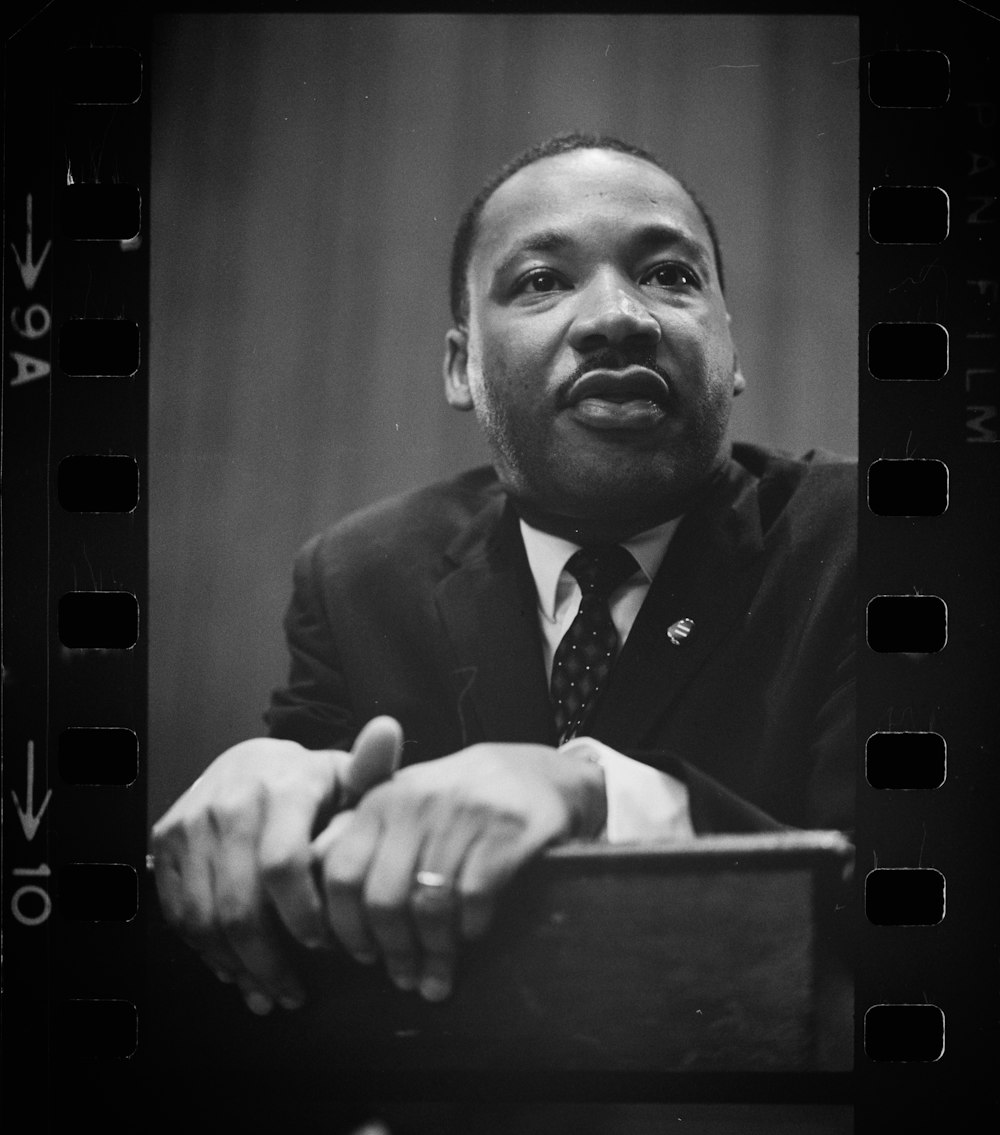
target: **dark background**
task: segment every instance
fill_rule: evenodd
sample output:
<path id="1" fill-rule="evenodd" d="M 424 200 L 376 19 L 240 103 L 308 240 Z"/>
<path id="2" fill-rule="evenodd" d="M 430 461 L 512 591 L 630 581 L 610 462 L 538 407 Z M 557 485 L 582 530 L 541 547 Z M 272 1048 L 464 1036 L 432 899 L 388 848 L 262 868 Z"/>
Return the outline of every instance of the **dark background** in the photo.
<path id="1" fill-rule="evenodd" d="M 608 131 L 652 149 L 697 191 L 719 226 L 736 343 L 749 388 L 736 404 L 733 434 L 800 452 L 815 445 L 856 454 L 858 54 L 856 18 L 827 16 L 218 15 L 159 17 L 154 24 L 151 236 L 150 455 L 149 771 L 151 821 L 224 747 L 262 732 L 260 714 L 271 687 L 282 681 L 286 662 L 280 620 L 288 598 L 293 553 L 311 534 L 357 507 L 488 459 L 471 415 L 456 415 L 443 402 L 441 374 L 450 240 L 460 213 L 488 174 L 522 147 L 564 129 Z"/>

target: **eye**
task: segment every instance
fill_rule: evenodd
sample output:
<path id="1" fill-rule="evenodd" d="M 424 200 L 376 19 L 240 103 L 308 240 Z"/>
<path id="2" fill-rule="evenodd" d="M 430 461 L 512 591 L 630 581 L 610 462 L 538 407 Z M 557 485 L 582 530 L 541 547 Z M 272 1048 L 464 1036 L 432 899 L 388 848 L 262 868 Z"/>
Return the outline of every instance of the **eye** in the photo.
<path id="1" fill-rule="evenodd" d="M 695 272 L 683 264 L 675 262 L 667 262 L 656 266 L 645 273 L 640 279 L 639 284 L 649 284 L 655 287 L 673 289 L 681 287 L 687 287 L 700 288 L 701 284 L 699 279 Z"/>
<path id="2" fill-rule="evenodd" d="M 527 274 L 518 282 L 517 291 L 530 294 L 544 294 L 560 290 L 565 290 L 566 285 L 554 271 L 548 269 L 540 268 L 533 270 Z"/>

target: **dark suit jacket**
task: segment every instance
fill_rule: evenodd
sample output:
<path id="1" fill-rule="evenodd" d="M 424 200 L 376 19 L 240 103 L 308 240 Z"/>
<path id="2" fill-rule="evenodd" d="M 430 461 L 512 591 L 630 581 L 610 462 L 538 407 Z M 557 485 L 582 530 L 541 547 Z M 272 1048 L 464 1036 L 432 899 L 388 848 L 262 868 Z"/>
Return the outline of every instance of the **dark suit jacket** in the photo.
<path id="1" fill-rule="evenodd" d="M 855 577 L 857 467 L 813 453 L 801 459 L 738 443 L 731 458 L 680 523 L 595 712 L 583 732 L 687 781 L 696 831 L 759 831 L 782 826 L 849 829 L 852 825 L 856 757 L 854 664 L 857 614 Z M 266 718 L 272 736 L 296 740 L 308 748 L 348 747 L 361 726 L 375 714 L 390 713 L 403 723 L 406 763 L 443 756 L 479 741 L 556 743 L 544 669 L 535 590 L 514 513 L 490 468 L 483 468 L 352 515 L 304 547 L 296 562 L 294 595 L 285 622 L 292 657 L 289 684 L 274 694 Z M 685 616 L 695 627 L 680 645 L 671 644 L 666 629 Z"/>

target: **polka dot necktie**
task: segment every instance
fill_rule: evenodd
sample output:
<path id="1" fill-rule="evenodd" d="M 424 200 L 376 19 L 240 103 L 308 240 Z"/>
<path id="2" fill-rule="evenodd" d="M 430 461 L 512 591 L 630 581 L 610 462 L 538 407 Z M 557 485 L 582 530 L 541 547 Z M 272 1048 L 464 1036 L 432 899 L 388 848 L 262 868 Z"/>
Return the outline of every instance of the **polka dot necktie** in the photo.
<path id="1" fill-rule="evenodd" d="M 618 638 L 609 607 L 609 596 L 637 570 L 637 564 L 631 553 L 619 545 L 591 545 L 578 550 L 567 563 L 566 569 L 580 584 L 581 598 L 578 612 L 559 644 L 553 659 L 550 689 L 560 742 L 567 740 L 575 734 L 594 705 L 611 669 L 618 644 Z"/>

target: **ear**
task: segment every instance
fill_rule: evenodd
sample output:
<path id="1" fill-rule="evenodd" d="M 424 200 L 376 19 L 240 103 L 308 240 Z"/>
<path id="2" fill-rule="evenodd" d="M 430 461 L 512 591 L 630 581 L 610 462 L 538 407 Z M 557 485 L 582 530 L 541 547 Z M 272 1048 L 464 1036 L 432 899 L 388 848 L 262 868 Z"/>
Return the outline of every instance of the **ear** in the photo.
<path id="1" fill-rule="evenodd" d="M 733 365 L 733 396 L 735 397 L 742 393 L 746 387 L 746 382 L 740 367 L 738 356 L 734 352 Z"/>
<path id="2" fill-rule="evenodd" d="M 738 355 L 734 348 L 733 363 L 732 362 L 733 373 L 733 397 L 736 397 L 744 391 L 746 384 L 739 362 Z M 727 326 L 731 328 L 732 320 L 731 315 L 727 310 L 726 315 Z"/>
<path id="3" fill-rule="evenodd" d="M 468 354 L 467 345 L 468 338 L 465 329 L 452 328 L 446 334 L 446 346 L 443 364 L 446 400 L 453 408 L 466 411 L 473 409 L 473 402 L 469 385 L 467 369 Z"/>

